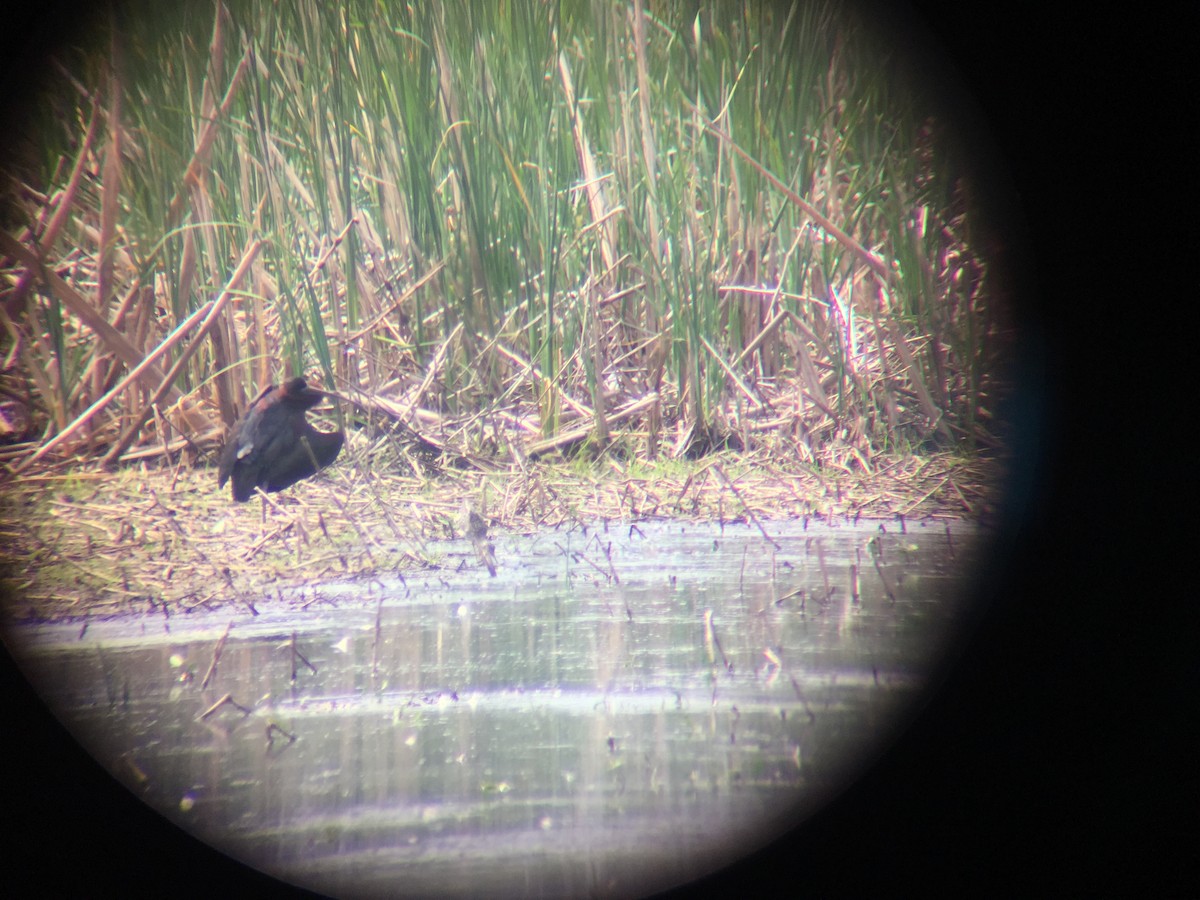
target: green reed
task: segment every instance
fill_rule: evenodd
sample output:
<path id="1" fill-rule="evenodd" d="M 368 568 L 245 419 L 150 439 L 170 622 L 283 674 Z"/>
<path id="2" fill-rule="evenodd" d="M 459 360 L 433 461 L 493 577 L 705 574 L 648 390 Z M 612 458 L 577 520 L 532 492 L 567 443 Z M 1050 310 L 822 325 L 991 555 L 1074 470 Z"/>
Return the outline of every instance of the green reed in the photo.
<path id="1" fill-rule="evenodd" d="M 511 0 L 502 4 L 454 0 L 415 4 L 297 1 L 147 9 L 125 17 L 110 41 L 62 62 L 108 112 L 120 91 L 122 117 L 103 126 L 123 136 L 116 240 L 130 264 L 115 267 L 111 305 L 138 283 L 149 289 L 131 303 L 163 306 L 177 323 L 220 289 L 252 239 L 267 243 L 212 337 L 183 374 L 186 389 L 237 400 L 284 371 L 320 371 L 328 386 L 376 389 L 401 378 L 418 382 L 435 357 L 442 369 L 422 404 L 465 415 L 517 400 L 533 404 L 547 436 L 585 406 L 601 428 L 607 408 L 658 388 L 664 415 L 709 432 L 734 430 L 761 382 L 795 378 L 813 449 L 851 433 L 873 448 L 970 445 L 993 390 L 985 347 L 997 334 L 987 264 L 971 241 L 969 198 L 937 130 L 945 127 L 890 55 L 886 40 L 839 3 L 792 4 Z M 35 318 L 59 372 L 78 380 L 81 364 L 51 299 Z M 51 193 L 78 127 L 60 125 L 48 139 L 43 176 Z M 90 101 L 64 83 L 57 95 L 79 128 L 89 117 Z M 151 311 L 132 312 L 147 352 L 166 326 Z M 81 223 L 100 216 L 104 186 L 80 197 Z M 42 380 L 48 406 L 69 405 L 69 385 Z M 72 244 L 98 254 L 95 235 L 77 227 Z M 793 194 L 834 224 L 851 243 L 823 228 Z M 406 291 L 441 264 L 440 271 L 417 291 Z"/>

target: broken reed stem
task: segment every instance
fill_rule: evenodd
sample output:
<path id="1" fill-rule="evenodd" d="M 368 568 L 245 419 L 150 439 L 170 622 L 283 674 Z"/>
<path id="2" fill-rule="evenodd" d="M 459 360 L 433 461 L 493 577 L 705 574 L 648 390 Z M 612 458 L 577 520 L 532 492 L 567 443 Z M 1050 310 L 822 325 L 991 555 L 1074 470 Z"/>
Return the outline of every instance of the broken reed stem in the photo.
<path id="1" fill-rule="evenodd" d="M 764 538 L 777 550 L 782 548 L 768 533 L 760 520 L 743 497 L 719 463 L 715 463 L 713 468 L 724 481 L 741 505 L 748 516 L 758 529 Z"/>
<path id="2" fill-rule="evenodd" d="M 200 685 L 201 689 L 206 689 L 215 673 L 226 642 L 231 631 L 234 622 L 230 621 L 221 637 L 218 640 L 214 648 L 210 665 Z"/>
<path id="3" fill-rule="evenodd" d="M 39 240 L 39 244 L 43 254 L 51 252 L 58 237 L 71 212 L 85 166 L 94 145 L 99 118 L 100 106 L 98 102 L 93 102 L 90 120 L 66 186 L 58 193 L 58 204 Z M 5 305 L 12 309 L 19 308 L 29 287 L 35 276 L 35 270 L 30 267 L 22 273 L 10 296 L 5 299 Z"/>
<path id="4" fill-rule="evenodd" d="M 176 193 L 168 207 L 166 224 L 168 228 L 178 222 L 189 192 L 193 186 L 200 183 L 201 174 L 211 152 L 213 145 L 232 104 L 238 88 L 249 66 L 252 54 L 252 48 L 248 46 L 230 80 L 226 93 L 218 110 L 208 121 L 181 180 Z"/>
<path id="5" fill-rule="evenodd" d="M 106 407 L 111 400 L 118 395 L 161 357 L 176 345 L 198 320 L 209 313 L 213 306 L 213 302 L 208 302 L 190 316 L 167 336 L 144 361 L 134 368 L 111 389 L 91 405 L 72 422 L 18 466 L 15 471 L 19 473 L 43 457 L 92 419 L 96 414 Z"/>
<path id="6" fill-rule="evenodd" d="M 401 307 L 420 290 L 424 287 L 445 268 L 445 262 L 438 262 L 414 283 L 408 286 L 397 300 L 390 305 L 384 308 L 362 328 L 352 334 L 347 336 L 344 343 L 348 345 L 354 344 L 373 332 L 376 327 L 393 312 Z"/>
<path id="7" fill-rule="evenodd" d="M 220 314 L 233 296 L 233 292 L 254 261 L 266 241 L 259 239 L 251 242 L 244 251 L 240 262 L 224 288 L 212 306 L 194 338 L 177 359 L 148 403 L 105 458 L 104 467 L 112 467 L 137 436 L 142 426 L 173 386 L 175 381 L 219 319 Z"/>
<path id="8" fill-rule="evenodd" d="M 717 137 L 762 175 L 766 180 L 839 242 L 865 263 L 886 286 L 892 281 L 892 274 L 882 260 L 841 229 L 815 207 L 794 191 L 737 144 L 729 135 L 710 121 L 698 108 L 684 97 L 684 101 L 702 121 L 705 129 Z"/>
<path id="9" fill-rule="evenodd" d="M 98 339 L 120 358 L 129 367 L 134 368 L 144 361 L 145 355 L 95 310 L 91 302 L 46 265 L 42 258 L 10 236 L 6 231 L 0 230 L 0 251 L 37 272 L 45 285 L 80 321 L 94 332 Z M 163 382 L 164 374 L 154 365 L 149 365 L 142 374 L 142 384 L 152 391 Z M 183 396 L 176 388 L 171 399 L 180 400 Z M 208 421 L 197 412 L 198 422 Z"/>

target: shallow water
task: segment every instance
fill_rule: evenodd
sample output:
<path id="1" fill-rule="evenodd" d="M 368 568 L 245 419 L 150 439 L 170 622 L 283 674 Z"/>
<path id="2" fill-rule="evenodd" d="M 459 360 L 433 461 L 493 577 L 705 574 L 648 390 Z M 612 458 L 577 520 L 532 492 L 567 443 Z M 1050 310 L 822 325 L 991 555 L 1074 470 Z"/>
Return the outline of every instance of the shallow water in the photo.
<path id="1" fill-rule="evenodd" d="M 337 895 L 628 896 L 688 881 L 732 861 L 798 821 L 851 779 L 864 756 L 881 748 L 923 687 L 963 610 L 962 597 L 980 548 L 976 529 L 962 522 L 863 522 L 835 526 L 795 521 L 748 524 L 640 523 L 498 538 L 499 576 L 490 579 L 463 542 L 446 544 L 442 569 L 367 583 L 326 583 L 268 601 L 167 618 L 147 616 L 14 628 L 7 635 L 31 680 L 89 751 L 145 802 L 223 851 L 288 881 Z"/>

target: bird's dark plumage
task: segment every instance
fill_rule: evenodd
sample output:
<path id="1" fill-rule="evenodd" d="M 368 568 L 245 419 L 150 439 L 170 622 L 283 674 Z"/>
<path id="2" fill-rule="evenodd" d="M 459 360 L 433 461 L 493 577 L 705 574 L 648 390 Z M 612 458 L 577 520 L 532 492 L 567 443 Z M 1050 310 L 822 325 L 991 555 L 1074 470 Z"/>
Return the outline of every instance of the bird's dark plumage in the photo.
<path id="1" fill-rule="evenodd" d="M 320 402 L 325 394 L 308 386 L 303 378 L 295 378 L 278 387 L 271 385 L 256 398 L 236 425 L 219 461 L 219 488 L 232 477 L 232 492 L 234 501 L 243 502 L 249 499 L 256 487 L 268 492 L 280 491 L 313 474 L 332 463 L 339 453 L 344 441 L 344 432 L 319 432 L 306 420 L 306 412 Z"/>

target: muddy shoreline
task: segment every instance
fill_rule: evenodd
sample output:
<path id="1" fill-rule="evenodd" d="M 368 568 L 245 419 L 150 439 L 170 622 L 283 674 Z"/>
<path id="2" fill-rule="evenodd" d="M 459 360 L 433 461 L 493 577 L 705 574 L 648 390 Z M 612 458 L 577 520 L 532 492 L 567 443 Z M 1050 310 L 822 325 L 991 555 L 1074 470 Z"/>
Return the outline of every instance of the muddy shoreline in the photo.
<path id="1" fill-rule="evenodd" d="M 523 468 L 489 473 L 446 470 L 429 475 L 383 473 L 351 452 L 346 461 L 287 491 L 240 505 L 217 489 L 215 468 L 47 471 L 0 485 L 0 520 L 4 590 L 0 600 L 0 618 L 7 622 L 74 620 L 130 614 L 169 616 L 236 603 L 252 605 L 279 599 L 303 586 L 477 566 L 462 549 L 464 501 L 487 521 L 491 539 L 546 529 L 566 531 L 596 523 L 662 519 L 761 524 L 785 518 L 836 524 L 861 518 L 892 520 L 891 531 L 922 519 L 947 518 L 986 523 L 997 501 L 998 464 L 952 456 L 877 458 L 871 473 L 785 465 L 760 455 L 716 454 L 696 462 L 626 463 L 609 460 L 586 467 L 569 463 L 527 463 Z"/>

